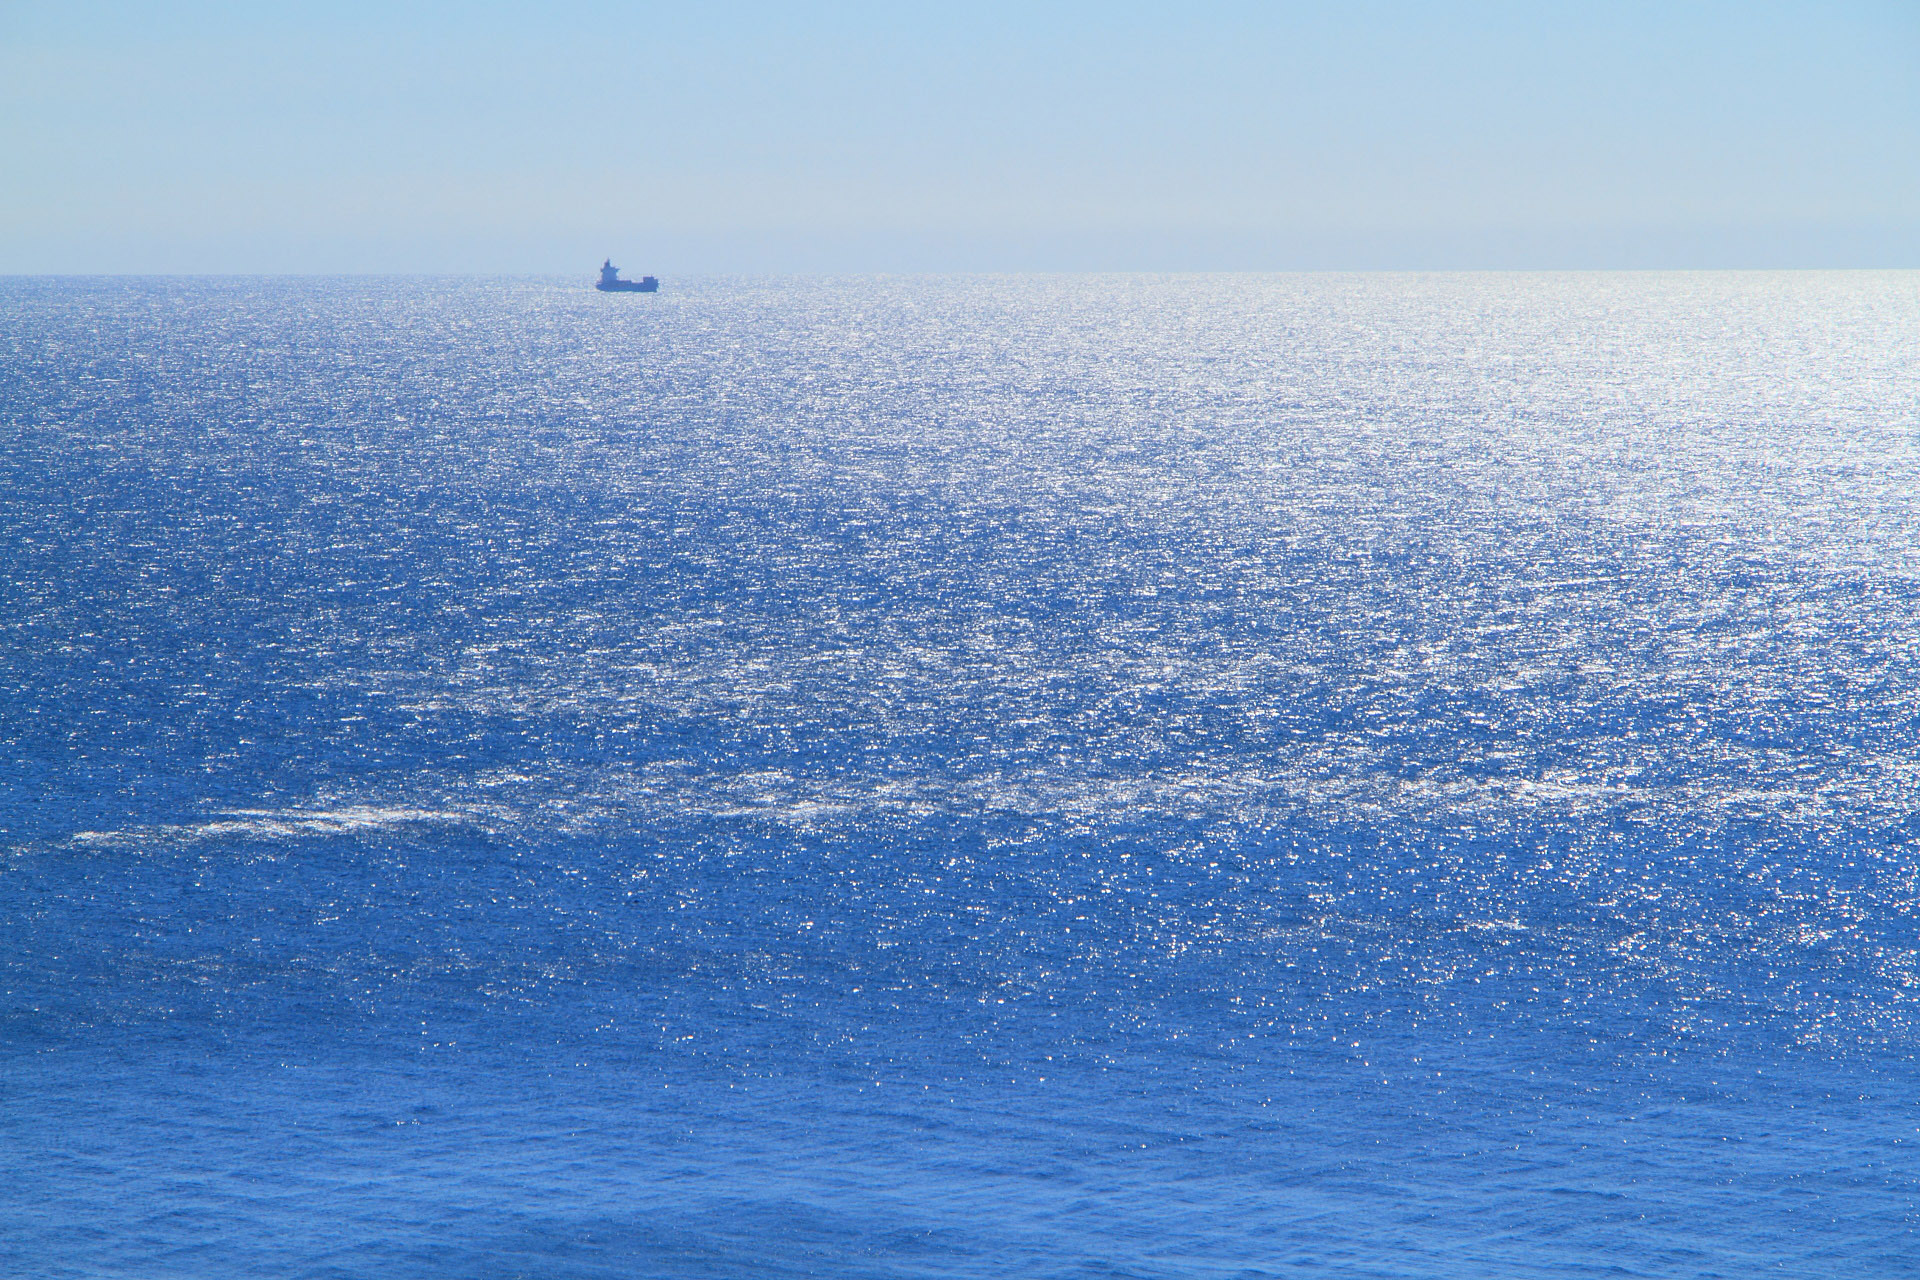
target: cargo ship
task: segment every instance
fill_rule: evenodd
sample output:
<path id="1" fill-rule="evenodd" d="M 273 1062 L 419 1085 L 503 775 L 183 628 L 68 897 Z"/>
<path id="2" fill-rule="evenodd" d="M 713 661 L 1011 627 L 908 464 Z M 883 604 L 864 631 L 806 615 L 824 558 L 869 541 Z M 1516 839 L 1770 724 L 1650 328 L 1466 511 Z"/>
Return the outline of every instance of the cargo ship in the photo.
<path id="1" fill-rule="evenodd" d="M 600 270 L 600 277 L 595 287 L 602 292 L 657 292 L 659 287 L 656 277 L 648 275 L 636 281 L 624 280 L 619 277 L 619 270 L 608 258 Z"/>

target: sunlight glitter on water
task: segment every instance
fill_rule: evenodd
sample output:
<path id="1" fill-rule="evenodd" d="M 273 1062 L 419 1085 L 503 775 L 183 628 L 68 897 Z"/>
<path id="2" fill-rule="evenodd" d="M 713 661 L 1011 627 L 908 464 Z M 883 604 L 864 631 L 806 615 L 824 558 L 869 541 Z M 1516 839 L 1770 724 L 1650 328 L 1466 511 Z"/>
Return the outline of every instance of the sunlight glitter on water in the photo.
<path id="1" fill-rule="evenodd" d="M 0 284 L 7 767 L 0 775 L 9 1207 L 28 1226 L 8 1265 L 46 1274 L 1045 1275 L 1475 1275 L 1826 1273 L 1839 1255 L 1897 1270 L 1912 1244 L 1917 933 L 1920 295 L 1906 274 L 1081 278 L 695 282 L 641 301 L 530 281 Z"/>

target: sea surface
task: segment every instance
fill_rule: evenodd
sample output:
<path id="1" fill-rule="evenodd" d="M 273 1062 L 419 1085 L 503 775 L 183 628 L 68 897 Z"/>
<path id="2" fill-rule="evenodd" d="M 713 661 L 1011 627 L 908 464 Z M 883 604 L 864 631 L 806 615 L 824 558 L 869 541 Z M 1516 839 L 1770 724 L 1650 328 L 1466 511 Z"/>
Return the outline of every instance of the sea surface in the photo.
<path id="1" fill-rule="evenodd" d="M 595 294 L 582 279 L 0 279 L 0 1276 L 553 1280 L 1903 1277 L 1920 1265 L 1920 273 L 1672 274 L 668 279 L 657 296 Z"/>

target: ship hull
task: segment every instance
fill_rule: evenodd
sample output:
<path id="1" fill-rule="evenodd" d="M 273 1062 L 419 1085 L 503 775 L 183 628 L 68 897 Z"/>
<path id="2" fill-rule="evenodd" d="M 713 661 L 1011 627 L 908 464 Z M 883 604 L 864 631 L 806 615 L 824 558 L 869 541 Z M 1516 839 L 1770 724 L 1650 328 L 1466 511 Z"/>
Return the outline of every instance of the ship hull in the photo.
<path id="1" fill-rule="evenodd" d="M 601 292 L 658 292 L 658 281 L 649 278 L 638 281 L 619 281 L 611 283 L 598 283 L 595 287 Z"/>

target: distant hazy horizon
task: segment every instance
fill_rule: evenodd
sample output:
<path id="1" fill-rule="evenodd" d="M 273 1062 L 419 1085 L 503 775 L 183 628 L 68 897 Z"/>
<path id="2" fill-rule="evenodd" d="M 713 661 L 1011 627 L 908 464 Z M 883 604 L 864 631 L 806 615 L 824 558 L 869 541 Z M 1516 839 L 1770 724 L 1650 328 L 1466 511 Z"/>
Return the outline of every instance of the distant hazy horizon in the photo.
<path id="1" fill-rule="evenodd" d="M 771 268 L 756 270 L 679 272 L 671 276 L 677 283 L 767 280 L 942 279 L 1006 279 L 1163 277 L 1167 278 L 1296 277 L 1542 277 L 1699 275 L 1703 276 L 1896 275 L 1920 273 L 1920 266 L 1737 266 L 1621 267 L 1343 267 L 1251 268 L 1039 268 L 1027 270 L 976 268 L 837 269 Z M 155 281 L 388 280 L 497 280 L 547 282 L 573 278 L 592 280 L 598 263 L 570 270 L 496 271 L 342 269 L 338 270 L 300 270 L 4 271 L 0 279 L 26 282 L 138 280 Z M 624 279 L 643 273 L 618 262 Z"/>
<path id="2" fill-rule="evenodd" d="M 1897 3 L 1624 5 L 1545 12 L 1515 4 L 1313 6 L 1212 4 L 1174 14 L 1131 5 L 982 6 L 925 15 L 857 5 L 804 15 L 769 6 L 615 6 L 291 5 L 264 12 L 201 0 L 156 12 L 122 4 L 0 5 L 0 273 L 575 273 L 603 259 L 658 273 L 1386 269 L 1796 268 L 1920 266 L 1920 12 Z"/>

